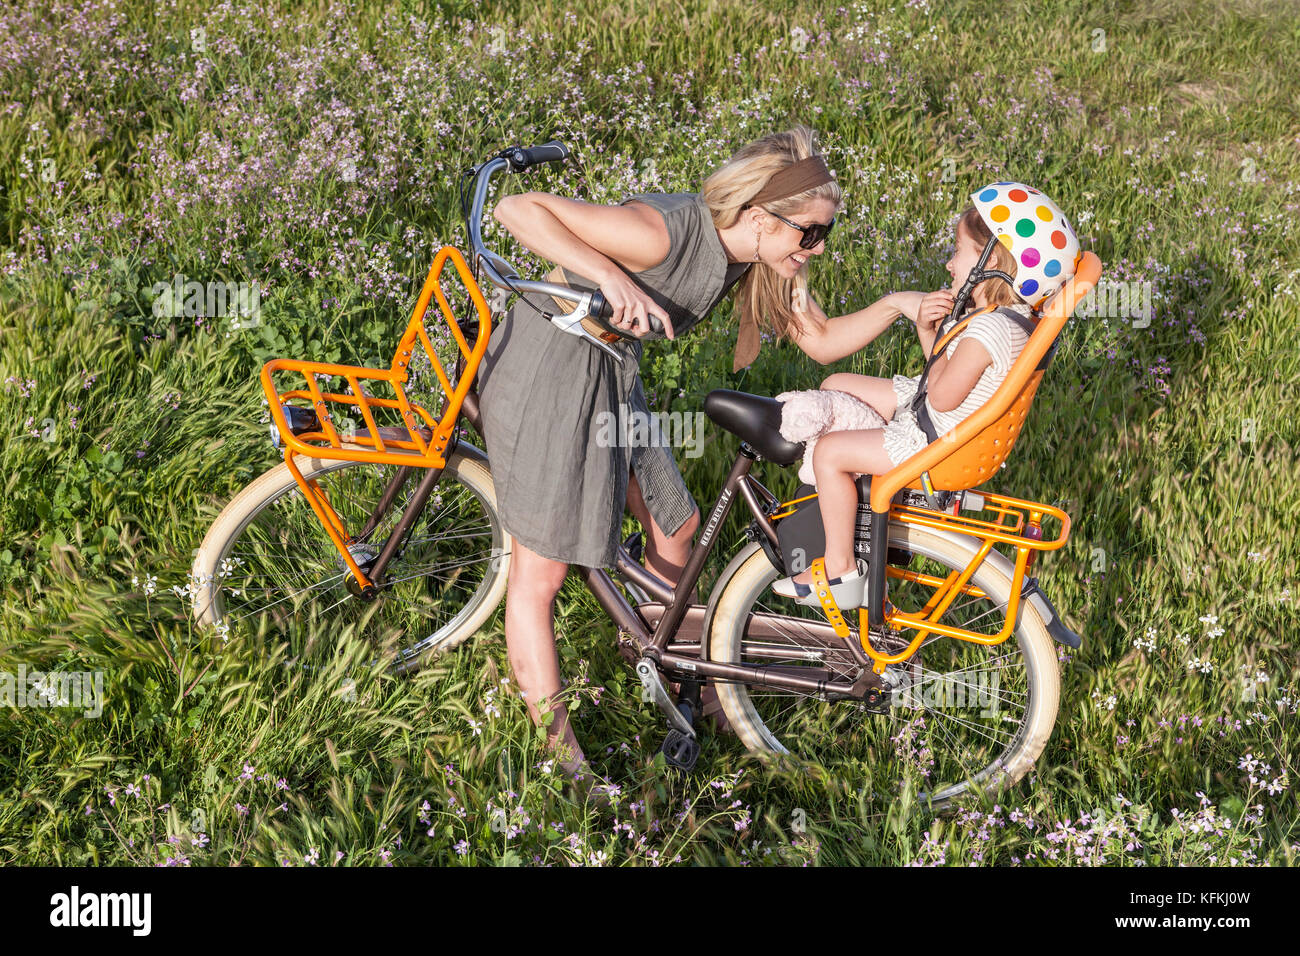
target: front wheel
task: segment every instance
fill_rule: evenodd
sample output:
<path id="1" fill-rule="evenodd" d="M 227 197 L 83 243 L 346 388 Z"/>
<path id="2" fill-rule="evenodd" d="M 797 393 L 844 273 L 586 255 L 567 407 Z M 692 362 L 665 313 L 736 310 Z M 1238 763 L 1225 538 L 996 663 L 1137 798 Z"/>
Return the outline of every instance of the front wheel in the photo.
<path id="1" fill-rule="evenodd" d="M 806 694 L 720 681 L 717 692 L 730 723 L 752 753 L 794 753 L 872 781 L 912 779 L 922 802 L 938 810 L 967 793 L 997 791 L 1019 781 L 1040 755 L 1052 731 L 1059 703 L 1059 674 L 1052 640 L 1033 606 L 1023 603 L 1015 634 L 996 646 L 930 635 L 909 661 L 887 668 L 886 679 L 895 686 L 889 707 L 880 714 L 853 700 L 824 701 Z M 758 543 L 749 545 L 724 572 L 709 631 L 710 657 L 719 662 L 830 670 L 835 677 L 853 680 L 855 667 L 845 651 L 810 642 L 801 622 L 826 624 L 820 608 L 803 607 L 770 591 L 779 573 Z M 943 617 L 944 622 L 992 635 L 1001 629 L 1012 583 L 1010 562 L 989 557 L 974 574 L 972 581 L 986 596 L 960 595 Z M 942 576 L 965 569 L 975 552 L 974 540 L 910 524 L 890 522 L 889 545 L 913 553 L 912 569 Z M 891 577 L 888 597 L 899 608 L 919 610 L 931 590 Z"/>
<path id="2" fill-rule="evenodd" d="M 357 597 L 353 577 L 284 462 L 258 477 L 224 508 L 213 523 L 197 553 L 192 572 L 193 612 L 199 623 L 219 627 L 243 626 L 288 641 L 294 657 L 309 647 L 314 634 L 338 635 L 348 628 L 370 640 L 377 651 L 393 656 L 396 671 L 413 670 L 425 655 L 449 650 L 473 635 L 499 605 L 505 592 L 509 565 L 508 539 L 497 516 L 494 487 L 485 455 L 462 444 L 453 453 L 402 548 L 387 567 L 384 586 L 373 602 Z M 398 468 L 392 465 L 296 457 L 303 478 L 317 481 L 354 539 L 353 554 L 360 564 L 379 553 L 425 471 L 411 467 L 393 505 L 369 535 L 359 535 Z"/>

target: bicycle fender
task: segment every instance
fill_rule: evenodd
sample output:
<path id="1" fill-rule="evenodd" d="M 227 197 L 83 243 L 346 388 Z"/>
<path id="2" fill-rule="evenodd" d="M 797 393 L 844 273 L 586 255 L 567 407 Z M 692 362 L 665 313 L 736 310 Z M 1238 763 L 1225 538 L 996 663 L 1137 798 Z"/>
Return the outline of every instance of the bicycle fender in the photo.
<path id="1" fill-rule="evenodd" d="M 1049 633 L 1055 641 L 1075 649 L 1080 648 L 1082 641 L 1081 636 L 1066 627 L 1052 603 L 1038 586 L 1035 578 L 1030 578 L 1022 593 L 1025 603 L 1032 604 L 1045 624 Z"/>
<path id="2" fill-rule="evenodd" d="M 490 473 L 490 466 L 487 454 L 476 446 L 465 441 L 457 441 L 451 454 L 460 454 L 464 457 L 474 460 L 488 468 Z M 448 458 L 452 457 L 449 453 Z"/>
<path id="3" fill-rule="evenodd" d="M 720 574 L 710 594 L 707 604 L 701 635 L 699 660 L 708 660 L 712 622 L 720 596 L 728 583 L 742 565 L 752 557 L 755 552 L 763 549 L 759 542 L 751 541 L 737 553 Z"/>

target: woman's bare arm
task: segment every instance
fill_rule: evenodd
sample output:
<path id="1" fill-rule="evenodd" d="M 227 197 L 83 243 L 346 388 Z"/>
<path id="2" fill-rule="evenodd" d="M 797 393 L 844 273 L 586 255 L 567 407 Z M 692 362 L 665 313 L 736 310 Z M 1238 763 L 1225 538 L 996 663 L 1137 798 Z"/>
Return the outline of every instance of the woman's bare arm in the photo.
<path id="1" fill-rule="evenodd" d="M 641 331 L 648 329 L 647 314 L 659 315 L 669 338 L 673 336 L 670 320 L 663 310 L 631 281 L 618 264 L 635 273 L 660 264 L 668 255 L 672 244 L 662 215 L 642 202 L 616 206 L 598 205 L 545 193 L 533 192 L 504 197 L 495 206 L 493 216 L 531 252 L 595 281 L 614 309 L 616 325 L 630 322 Z"/>
<path id="2" fill-rule="evenodd" d="M 819 364 L 826 365 L 839 360 L 859 350 L 879 336 L 901 315 L 914 316 L 920 293 L 904 292 L 885 296 L 861 310 L 829 319 L 816 302 L 809 299 L 809 308 L 797 314 L 803 327 L 802 334 L 791 328 L 790 336 L 797 346 Z"/>

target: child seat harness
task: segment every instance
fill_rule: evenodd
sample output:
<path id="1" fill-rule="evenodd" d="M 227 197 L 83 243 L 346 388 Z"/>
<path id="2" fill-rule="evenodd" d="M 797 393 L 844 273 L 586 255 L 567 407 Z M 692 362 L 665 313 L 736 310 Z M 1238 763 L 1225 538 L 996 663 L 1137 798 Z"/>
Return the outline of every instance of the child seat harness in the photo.
<path id="1" fill-rule="evenodd" d="M 919 380 L 911 408 L 919 425 L 930 443 L 937 441 L 939 437 L 926 406 L 928 375 L 953 338 L 966 328 L 970 321 L 976 316 L 994 311 L 1012 320 L 1031 338 L 1036 328 L 1035 324 L 1016 310 L 1006 307 L 996 308 L 989 306 L 962 319 L 937 341 Z M 1059 334 L 1036 367 L 1036 371 L 1045 371 L 1053 356 L 1059 343 Z"/>

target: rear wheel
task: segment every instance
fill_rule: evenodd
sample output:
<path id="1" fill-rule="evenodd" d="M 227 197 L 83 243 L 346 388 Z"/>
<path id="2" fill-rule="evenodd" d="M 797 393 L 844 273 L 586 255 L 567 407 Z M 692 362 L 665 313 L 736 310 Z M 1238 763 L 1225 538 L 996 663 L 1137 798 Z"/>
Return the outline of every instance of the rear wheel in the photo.
<path id="1" fill-rule="evenodd" d="M 226 506 L 208 531 L 194 561 L 194 614 L 200 624 L 247 628 L 287 640 L 295 656 L 307 649 L 314 624 L 325 621 L 331 634 L 350 627 L 371 641 L 378 652 L 393 656 L 396 671 L 413 670 L 426 655 L 451 649 L 475 633 L 496 609 L 505 592 L 509 563 L 508 540 L 497 516 L 492 478 L 485 458 L 461 447 L 454 451 L 405 544 L 385 570 L 386 584 L 372 602 L 355 596 L 355 581 L 284 463 L 258 477 Z M 306 479 L 318 481 L 347 530 L 358 538 L 352 552 L 360 565 L 378 555 L 425 471 L 412 467 L 392 507 L 370 535 L 358 535 L 398 466 L 297 457 L 296 464 Z"/>
<path id="2" fill-rule="evenodd" d="M 755 753 L 790 753 L 859 774 L 863 780 L 913 780 L 922 800 L 937 809 L 974 790 L 992 793 L 1016 782 L 1034 765 L 1052 731 L 1059 702 L 1059 676 L 1052 641 L 1033 606 L 1023 604 L 1018 628 L 1003 644 L 989 645 L 930 635 L 909 661 L 889 667 L 885 678 L 896 686 L 886 713 L 875 713 L 856 700 L 823 701 L 811 695 L 719 681 L 719 696 L 729 721 L 748 748 Z M 779 573 L 757 543 L 741 552 L 724 573 L 709 632 L 710 657 L 717 661 L 826 672 L 836 679 L 852 680 L 863 670 L 837 641 L 822 644 L 809 636 L 808 624 L 827 625 L 820 608 L 803 607 L 770 591 Z M 971 580 L 987 597 L 959 596 L 944 616 L 944 622 L 991 635 L 1001 630 L 1011 586 L 1010 565 L 986 559 Z M 912 569 L 941 576 L 966 567 L 974 553 L 974 540 L 891 521 L 890 545 L 913 552 Z M 921 585 L 890 578 L 889 599 L 899 608 L 918 611 L 931 591 Z M 845 617 L 856 626 L 857 613 Z M 849 640 L 859 640 L 855 626 Z"/>

